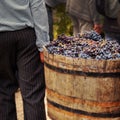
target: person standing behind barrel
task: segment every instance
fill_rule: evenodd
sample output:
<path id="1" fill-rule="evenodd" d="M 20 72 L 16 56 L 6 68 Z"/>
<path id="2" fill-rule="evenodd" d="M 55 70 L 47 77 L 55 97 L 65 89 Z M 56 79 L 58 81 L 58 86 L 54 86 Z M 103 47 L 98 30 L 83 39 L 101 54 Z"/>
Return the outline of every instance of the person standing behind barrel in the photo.
<path id="1" fill-rule="evenodd" d="M 45 91 L 45 87 L 43 59 L 43 46 L 48 44 L 50 43 L 48 33 L 49 33 L 48 24 L 47 12 L 45 6 L 44 0 L 0 0 L 0 120 L 17 120 L 16 108 L 15 103 L 15 93 L 20 86 L 20 88 L 23 100 L 24 114 L 24 120 L 46 120 L 45 107 L 44 103 Z M 16 78 L 16 74 L 17 72 L 17 76 Z"/>
<path id="2" fill-rule="evenodd" d="M 119 27 L 120 21 L 120 0 L 96 0 L 96 4 L 100 7 L 97 7 L 97 8 L 101 15 L 103 15 L 104 18 L 103 29 L 105 33 L 105 39 L 110 40 L 117 40 L 120 44 L 120 25 Z M 102 4 L 102 9 L 100 12 L 100 8 Z"/>
<path id="3" fill-rule="evenodd" d="M 100 14 L 96 11 L 95 2 L 95 0 L 67 0 L 66 3 L 66 11 L 72 20 L 73 24 L 73 33 L 75 34 L 80 33 L 84 33 L 86 31 L 94 30 L 99 33 L 103 32 L 102 31 L 101 20 Z"/>
<path id="4" fill-rule="evenodd" d="M 50 41 L 52 41 L 54 39 L 53 34 L 53 9 L 58 5 L 67 3 L 66 2 L 66 0 L 45 0 L 47 10 L 48 16 L 49 27 L 49 31 Z"/>

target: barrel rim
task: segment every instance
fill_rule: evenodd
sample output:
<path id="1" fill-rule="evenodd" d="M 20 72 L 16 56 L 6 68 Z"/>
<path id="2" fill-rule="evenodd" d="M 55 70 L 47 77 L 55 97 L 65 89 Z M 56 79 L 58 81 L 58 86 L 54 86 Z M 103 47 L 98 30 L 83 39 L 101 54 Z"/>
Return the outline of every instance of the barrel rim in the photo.
<path id="1" fill-rule="evenodd" d="M 104 63 L 105 61 L 112 62 L 110 61 L 115 62 L 119 62 L 120 60 L 120 59 L 112 59 L 112 60 L 110 59 L 106 60 L 102 59 L 98 60 L 96 59 L 92 59 L 78 58 L 74 58 L 62 55 L 56 54 L 50 54 L 47 49 L 46 47 L 42 48 L 45 49 L 43 51 L 45 56 L 46 55 L 54 56 L 54 60 L 56 57 L 56 56 L 63 59 L 65 58 L 66 59 L 73 59 L 73 61 L 76 60 L 84 60 L 89 61 L 93 60 L 99 62 L 103 61 Z"/>
<path id="2" fill-rule="evenodd" d="M 74 58 L 61 55 L 55 54 L 50 54 L 47 49 L 48 48 L 44 48 L 44 59 L 45 63 L 47 63 L 54 66 L 58 68 L 62 68 L 66 69 L 79 71 L 90 72 L 98 72 L 102 73 L 106 72 L 111 73 L 120 72 L 120 59 L 108 60 L 102 60 L 90 59 L 78 58 Z"/>

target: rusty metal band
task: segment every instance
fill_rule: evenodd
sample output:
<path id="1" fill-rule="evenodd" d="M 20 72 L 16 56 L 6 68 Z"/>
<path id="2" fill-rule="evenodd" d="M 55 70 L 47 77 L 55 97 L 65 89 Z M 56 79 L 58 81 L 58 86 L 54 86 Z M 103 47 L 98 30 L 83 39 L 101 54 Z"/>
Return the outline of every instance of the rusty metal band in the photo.
<path id="1" fill-rule="evenodd" d="M 82 115 L 87 116 L 93 117 L 106 118 L 115 118 L 120 117 L 120 111 L 117 113 L 94 113 L 80 110 L 67 107 L 54 102 L 48 99 L 47 98 L 47 102 L 53 106 L 59 109 L 64 110 L 68 112 L 69 112 Z"/>
<path id="2" fill-rule="evenodd" d="M 120 77 L 120 72 L 110 73 L 112 72 L 106 73 L 102 73 L 92 72 L 88 72 L 78 71 L 65 69 L 53 66 L 45 62 L 46 63 L 44 63 L 46 67 L 57 72 L 63 73 L 66 74 L 74 74 L 83 76 L 96 77 Z"/>

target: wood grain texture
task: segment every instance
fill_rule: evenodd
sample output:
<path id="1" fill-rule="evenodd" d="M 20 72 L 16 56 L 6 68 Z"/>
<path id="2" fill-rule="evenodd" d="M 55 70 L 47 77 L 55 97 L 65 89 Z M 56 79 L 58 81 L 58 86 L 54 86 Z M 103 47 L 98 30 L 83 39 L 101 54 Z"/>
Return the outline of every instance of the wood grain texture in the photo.
<path id="1" fill-rule="evenodd" d="M 49 54 L 47 50 L 45 48 L 44 53 L 45 66 L 44 64 L 45 71 L 45 77 L 47 89 L 48 109 L 48 113 L 50 117 L 54 119 L 53 120 L 105 120 L 120 120 L 120 60 L 98 60 L 90 59 L 74 58 L 66 57 L 61 55 L 57 55 Z"/>

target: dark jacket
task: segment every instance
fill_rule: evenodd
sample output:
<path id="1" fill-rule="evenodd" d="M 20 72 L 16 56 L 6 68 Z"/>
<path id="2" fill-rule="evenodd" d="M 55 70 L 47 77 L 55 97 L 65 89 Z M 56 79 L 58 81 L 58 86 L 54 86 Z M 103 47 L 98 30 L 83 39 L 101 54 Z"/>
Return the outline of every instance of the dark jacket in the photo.
<path id="1" fill-rule="evenodd" d="M 104 31 L 107 32 L 117 33 L 120 34 L 120 25 L 119 27 L 120 22 L 120 13 L 118 12 L 120 9 L 120 2 L 119 4 L 118 0 L 106 0 L 107 5 L 105 10 L 107 11 L 106 15 L 107 13 L 107 16 L 112 17 L 110 18 L 104 17 L 104 25 L 103 28 L 104 26 Z M 119 20 L 117 20 L 118 18 Z"/>
<path id="2" fill-rule="evenodd" d="M 117 23 L 118 21 L 119 28 L 120 26 L 120 10 L 118 13 Z"/>
<path id="3" fill-rule="evenodd" d="M 119 33 L 120 35 L 120 26 L 119 26 L 116 18 L 115 20 L 113 19 L 104 18 L 104 21 L 103 30 L 106 32 Z"/>

